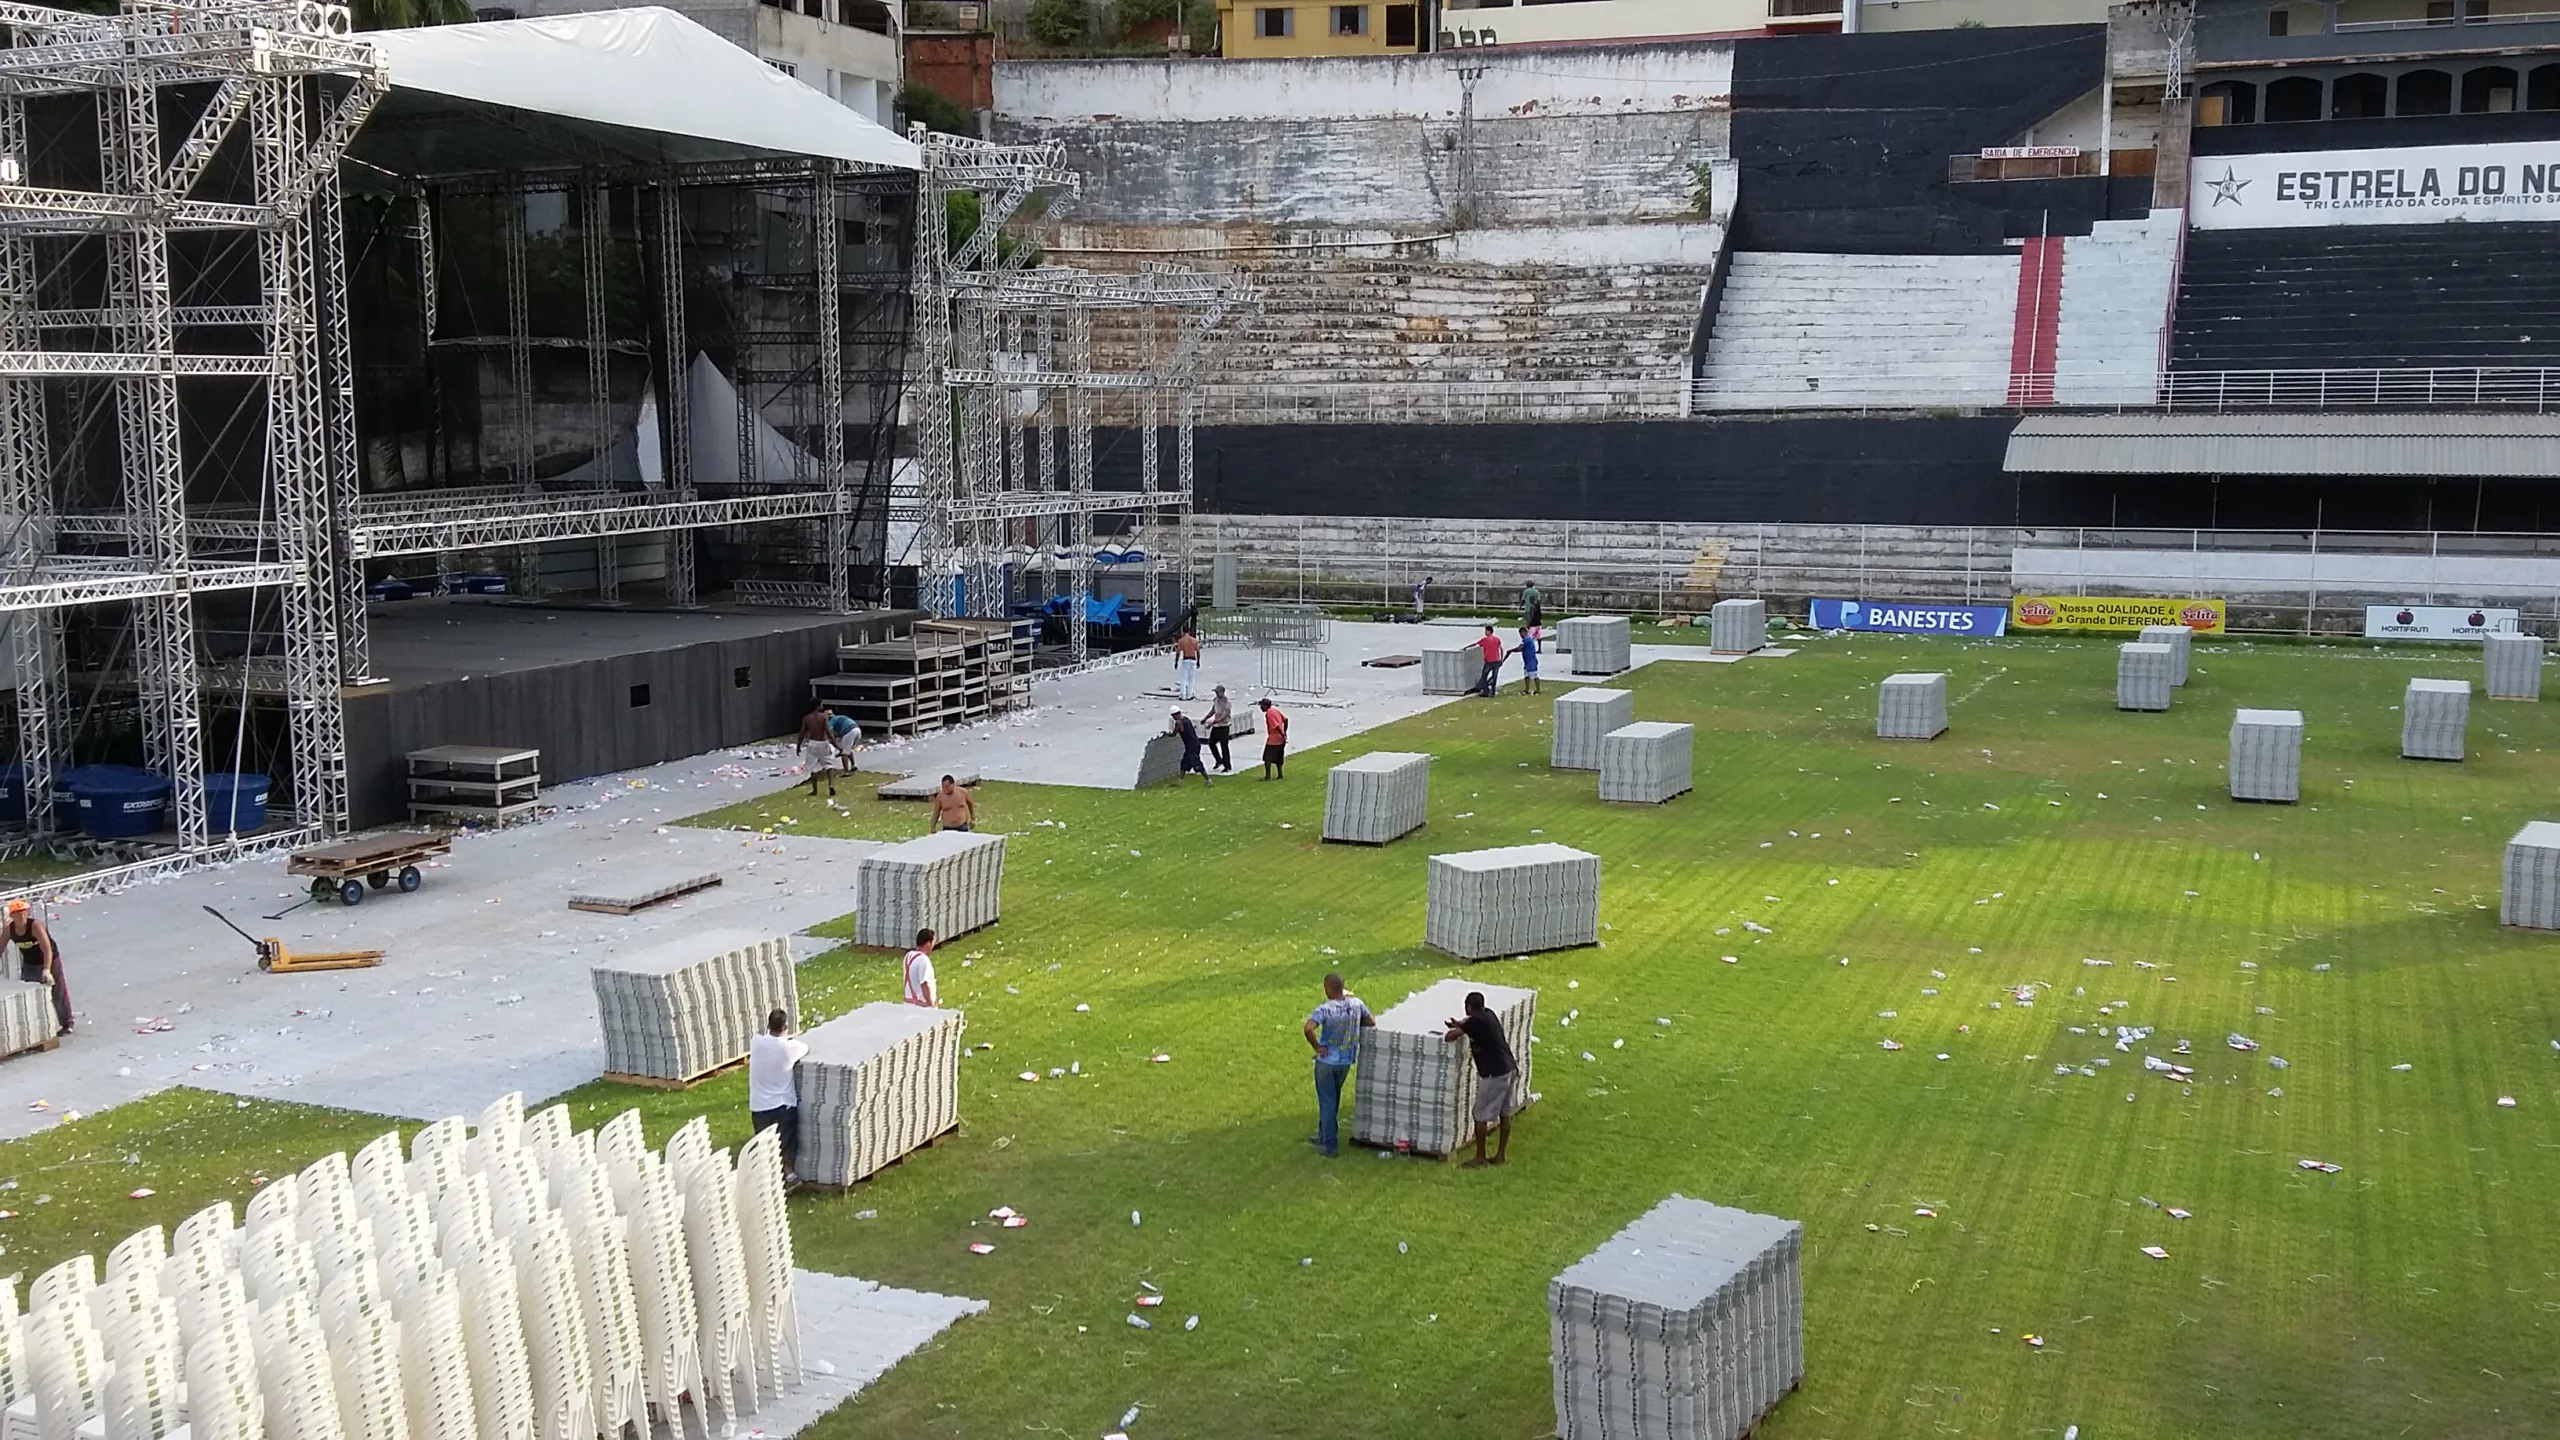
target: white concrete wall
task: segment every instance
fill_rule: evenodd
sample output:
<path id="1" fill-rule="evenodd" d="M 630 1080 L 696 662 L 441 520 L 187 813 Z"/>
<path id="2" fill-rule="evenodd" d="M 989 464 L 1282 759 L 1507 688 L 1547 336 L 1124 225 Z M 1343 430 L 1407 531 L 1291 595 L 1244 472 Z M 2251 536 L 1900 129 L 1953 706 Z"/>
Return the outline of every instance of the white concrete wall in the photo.
<path id="1" fill-rule="evenodd" d="M 1405 57 L 1355 57 L 1237 62 L 1186 60 L 1024 61 L 995 65 L 995 111 L 1006 121 L 1024 125 L 1371 119 L 1457 119 L 1463 104 L 1459 54 Z M 1475 112 L 1479 118 L 1689 112 L 1730 107 L 1733 46 L 1727 41 L 1687 45 L 1595 46 L 1550 56 L 1506 57 L 1501 67 L 1488 69 L 1476 87 Z"/>
<path id="2" fill-rule="evenodd" d="M 1494 33 L 1498 46 L 1670 38 L 1762 33 L 1767 23 L 1767 0 L 1581 0 L 1577 3 L 1518 6 L 1496 2 L 1478 7 L 1441 11 L 1438 24 L 1443 33 L 1470 30 Z"/>

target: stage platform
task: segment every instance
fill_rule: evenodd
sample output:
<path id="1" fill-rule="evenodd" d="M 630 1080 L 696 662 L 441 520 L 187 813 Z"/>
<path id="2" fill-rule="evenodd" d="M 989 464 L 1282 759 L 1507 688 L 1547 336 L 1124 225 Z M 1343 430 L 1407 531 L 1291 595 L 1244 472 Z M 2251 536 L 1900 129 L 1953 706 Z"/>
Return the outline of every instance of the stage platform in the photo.
<path id="1" fill-rule="evenodd" d="M 381 681 L 346 691 L 350 800 L 354 824 L 365 827 L 405 821 L 404 757 L 410 750 L 452 744 L 538 747 L 546 785 L 673 760 L 792 732 L 808 703 L 810 678 L 836 670 L 835 647 L 886 639 L 924 616 L 919 610 L 877 611 L 841 616 L 753 607 L 710 607 L 681 611 L 544 605 L 500 598 L 445 597 L 376 604 L 371 609 L 373 672 Z"/>

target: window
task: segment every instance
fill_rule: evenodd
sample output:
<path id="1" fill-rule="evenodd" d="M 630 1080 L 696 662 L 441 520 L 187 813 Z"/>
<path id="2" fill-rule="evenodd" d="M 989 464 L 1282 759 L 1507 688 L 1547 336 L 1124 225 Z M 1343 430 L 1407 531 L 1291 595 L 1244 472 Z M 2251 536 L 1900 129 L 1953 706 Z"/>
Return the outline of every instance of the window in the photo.
<path id="1" fill-rule="evenodd" d="M 2198 124 L 2208 126 L 2253 124 L 2257 118 L 2257 86 L 2247 82 L 2219 82 L 2205 88 L 2201 95 L 2198 113 Z"/>
<path id="2" fill-rule="evenodd" d="M 2460 110 L 2464 114 L 2509 113 L 2517 109 L 2518 77 L 2514 70 L 2499 65 L 2472 69 L 2462 77 Z"/>
<path id="3" fill-rule="evenodd" d="M 767 59 L 765 63 L 783 75 L 797 77 L 797 68 L 795 63 L 772 59 Z"/>
<path id="4" fill-rule="evenodd" d="M 2297 76 L 2273 81 L 2265 87 L 2264 119 L 2270 123 L 2280 123 L 2317 120 L 2323 115 L 2323 83 L 2315 78 Z"/>
<path id="5" fill-rule="evenodd" d="M 2449 25 L 2453 23 L 2455 14 L 2454 0 L 2429 0 L 2426 9 L 2426 18 L 2431 25 Z"/>
<path id="6" fill-rule="evenodd" d="M 744 689 L 752 688 L 752 671 L 750 666 L 738 666 L 733 671 L 733 688 Z"/>
<path id="7" fill-rule="evenodd" d="M 1368 14 L 1366 6 L 1350 5 L 1336 5 L 1331 8 L 1331 34 L 1338 36 L 1358 36 L 1368 33 Z"/>
<path id="8" fill-rule="evenodd" d="M 1269 7 L 1256 10 L 1256 34 L 1259 38 L 1270 39 L 1288 38 L 1294 34 L 1293 9 L 1284 7 Z"/>
<path id="9" fill-rule="evenodd" d="M 2529 75 L 2526 96 L 2526 108 L 2538 111 L 2560 110 L 2560 64 L 2538 66 Z"/>
<path id="10" fill-rule="evenodd" d="M 2290 12 L 2288 8 L 2280 7 L 2268 11 L 2268 28 L 2267 32 L 2270 37 L 2285 37 L 2289 35 Z"/>
<path id="11" fill-rule="evenodd" d="M 651 702 L 651 692 L 649 684 L 638 684 L 629 687 L 629 707 L 635 709 L 648 707 Z"/>
<path id="12" fill-rule="evenodd" d="M 1385 45 L 1391 49 L 1410 49 L 1417 45 L 1417 6 L 1409 4 L 1385 6 Z"/>
<path id="13" fill-rule="evenodd" d="M 2453 97 L 2451 75 L 2441 70 L 2423 69 L 2402 73 L 2397 82 L 2397 102 L 2394 113 L 2402 116 L 2451 114 Z"/>
<path id="14" fill-rule="evenodd" d="M 2332 82 L 2330 116 L 2334 119 L 2381 118 L 2387 114 L 2388 80 L 2383 75 L 2372 73 L 2357 73 L 2340 77 Z"/>

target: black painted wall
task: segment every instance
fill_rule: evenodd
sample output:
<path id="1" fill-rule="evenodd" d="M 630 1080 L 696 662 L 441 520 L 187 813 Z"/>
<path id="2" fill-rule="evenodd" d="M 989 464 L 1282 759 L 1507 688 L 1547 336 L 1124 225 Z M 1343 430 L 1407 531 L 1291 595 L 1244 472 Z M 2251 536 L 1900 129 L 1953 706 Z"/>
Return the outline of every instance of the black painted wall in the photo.
<path id="1" fill-rule="evenodd" d="M 2088 25 L 1802 36 L 1750 40 L 1736 45 L 1732 146 L 1741 173 L 1735 247 L 1746 250 L 1851 253 L 1997 253 L 2004 235 L 2087 234 L 2094 220 L 2147 214 L 2150 187 L 2143 177 L 1950 184 L 1949 158 L 2006 143 L 2103 82 L 2104 27 Z"/>
<path id="2" fill-rule="evenodd" d="M 2014 515 L 2013 484 L 2000 470 L 2011 416 L 1771 417 L 1546 424 L 1205 427 L 1196 436 L 1200 510 L 1226 513 L 1649 521 L 1925 524 L 2008 524 Z M 1097 434 L 1097 471 L 1114 449 L 1135 453 Z"/>
<path id="3" fill-rule="evenodd" d="M 2095 476 L 2037 475 L 2022 477 L 2018 489 L 2019 524 L 2038 525 L 2305 530 L 2429 530 L 2539 533 L 2560 522 L 2560 497 L 2547 482 L 2509 479 L 2234 476 Z"/>
<path id="4" fill-rule="evenodd" d="M 2191 131 L 2191 154 L 2204 156 L 2468 144 L 2537 142 L 2560 138 L 2560 111 L 2522 111 L 2499 114 L 2466 114 L 2202 127 Z"/>

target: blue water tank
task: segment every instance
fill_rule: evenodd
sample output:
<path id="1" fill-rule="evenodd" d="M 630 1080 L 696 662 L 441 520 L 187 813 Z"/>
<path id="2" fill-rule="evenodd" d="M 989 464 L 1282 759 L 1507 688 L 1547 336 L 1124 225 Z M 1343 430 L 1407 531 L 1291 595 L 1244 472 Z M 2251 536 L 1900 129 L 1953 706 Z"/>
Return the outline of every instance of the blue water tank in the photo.
<path id="1" fill-rule="evenodd" d="M 208 832 L 213 835 L 246 834 L 262 828 L 267 820 L 267 805 L 272 783 L 271 778 L 263 773 L 233 772 L 213 772 L 204 777 Z"/>
<path id="2" fill-rule="evenodd" d="M 131 838 L 149 834 L 161 829 L 171 784 L 164 777 L 127 766 L 78 767 L 72 775 L 71 788 L 83 833 L 98 838 Z"/>

